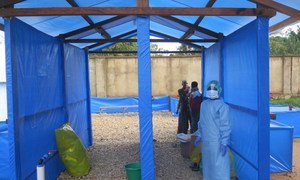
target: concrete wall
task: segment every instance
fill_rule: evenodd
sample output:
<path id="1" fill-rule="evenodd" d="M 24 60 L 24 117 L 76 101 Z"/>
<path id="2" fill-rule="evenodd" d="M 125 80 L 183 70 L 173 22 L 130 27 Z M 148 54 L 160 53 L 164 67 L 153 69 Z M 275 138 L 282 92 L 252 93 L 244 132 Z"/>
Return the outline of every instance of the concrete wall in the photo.
<path id="1" fill-rule="evenodd" d="M 94 96 L 106 97 L 123 96 L 137 96 L 138 94 L 137 60 L 135 57 L 105 57 L 95 54 L 91 54 L 89 58 L 90 62 L 90 73 L 91 95 Z M 200 57 L 152 57 L 152 92 L 153 96 L 168 95 L 173 96 L 177 96 L 177 91 L 181 85 L 181 80 L 186 79 L 190 83 L 197 80 L 200 85 L 201 83 L 201 64 Z"/>
<path id="2" fill-rule="evenodd" d="M 270 90 L 272 94 L 285 95 L 300 95 L 300 56 L 287 56 L 283 57 L 271 57 L 270 62 Z"/>
<path id="3" fill-rule="evenodd" d="M 94 96 L 106 97 L 123 96 L 138 96 L 137 61 L 136 57 L 107 57 L 96 54 L 90 54 L 90 73 L 91 95 Z M 195 80 L 201 85 L 201 57 L 195 56 L 173 56 L 169 57 L 152 57 L 152 92 L 153 96 L 168 95 L 173 96 L 177 96 L 177 91 L 181 85 L 181 80 L 186 79 L 190 83 Z M 276 95 L 300 95 L 300 56 L 291 57 L 287 56 L 285 57 L 270 57 L 270 93 Z"/>

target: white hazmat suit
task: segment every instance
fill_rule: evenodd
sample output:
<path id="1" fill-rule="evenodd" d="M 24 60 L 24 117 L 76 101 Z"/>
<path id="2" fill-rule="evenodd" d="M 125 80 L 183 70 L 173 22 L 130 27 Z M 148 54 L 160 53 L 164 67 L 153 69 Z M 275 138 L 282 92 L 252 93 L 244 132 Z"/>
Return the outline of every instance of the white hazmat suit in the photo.
<path id="1" fill-rule="evenodd" d="M 200 115 L 200 119 L 198 123 L 198 133 L 200 133 L 199 138 L 195 141 L 200 141 L 200 135 L 202 142 L 202 154 L 203 172 L 203 176 L 204 180 L 230 180 L 230 160 L 228 152 L 228 146 L 230 141 L 230 137 L 231 129 L 230 131 L 229 112 L 229 108 L 219 96 L 221 89 L 217 81 L 211 81 L 208 86 L 207 92 L 211 90 L 210 85 L 214 83 L 214 87 L 218 92 L 218 98 L 215 93 L 207 93 L 208 99 L 202 102 L 201 106 Z"/>

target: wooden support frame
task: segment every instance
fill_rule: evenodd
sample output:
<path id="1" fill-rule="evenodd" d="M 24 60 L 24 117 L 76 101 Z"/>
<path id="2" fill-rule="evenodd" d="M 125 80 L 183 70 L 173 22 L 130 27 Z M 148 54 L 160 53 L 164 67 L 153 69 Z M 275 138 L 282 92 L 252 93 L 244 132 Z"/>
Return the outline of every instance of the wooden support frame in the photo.
<path id="1" fill-rule="evenodd" d="M 149 0 L 136 0 L 137 6 L 140 7 L 149 7 Z"/>
<path id="2" fill-rule="evenodd" d="M 289 25 L 294 23 L 298 21 L 300 21 L 300 18 L 295 18 L 291 17 L 279 23 L 274 25 L 269 28 L 269 32 L 272 32 L 282 28 Z"/>
<path id="3" fill-rule="evenodd" d="M 96 43 L 94 42 L 100 43 L 117 42 L 137 42 L 137 39 L 126 39 L 113 38 L 109 39 L 69 39 L 65 40 L 65 42 L 72 43 Z M 216 42 L 219 40 L 215 39 L 190 39 L 186 40 L 182 40 L 182 42 L 189 43 L 207 43 Z M 178 42 L 178 40 L 176 39 L 150 39 L 150 42 Z"/>
<path id="4" fill-rule="evenodd" d="M 220 37 L 220 33 L 215 32 L 205 28 L 201 27 L 197 25 L 192 24 L 185 21 L 179 19 L 172 16 L 160 16 L 166 19 L 177 23 L 189 28 L 190 29 L 194 31 L 197 31 L 210 36 L 214 38 L 218 38 Z"/>
<path id="5" fill-rule="evenodd" d="M 165 16 L 174 15 L 197 16 L 258 16 L 262 16 L 273 17 L 276 13 L 274 10 L 261 8 L 171 8 L 137 7 L 60 7 L 58 8 L 14 8 L 16 9 L 5 8 L 0 10 L 0 16 L 4 17 L 23 16 L 56 16 L 91 15 L 148 15 L 160 15 Z"/>
<path id="6" fill-rule="evenodd" d="M 188 39 L 194 32 L 195 31 L 191 28 L 189 28 L 188 31 L 184 32 L 186 33 L 179 39 Z M 204 18 L 206 16 L 199 16 L 193 25 L 196 26 L 198 26 Z M 206 8 L 209 8 L 213 6 L 213 4 L 217 1 L 215 0 L 209 0 L 206 5 Z"/>
<path id="7" fill-rule="evenodd" d="M 57 37 L 62 38 L 66 38 L 74 36 L 85 32 L 96 28 L 107 24 L 121 19 L 126 17 L 124 16 L 116 16 L 114 17 L 113 17 L 109 19 L 96 23 L 92 25 L 87 26 L 82 28 L 77 29 L 64 34 L 61 34 Z"/>
<path id="8" fill-rule="evenodd" d="M 250 1 L 258 4 L 261 5 L 268 7 L 285 14 L 295 18 L 300 18 L 300 11 L 291 7 L 284 5 L 280 3 L 276 2 L 272 0 L 248 0 Z"/>
<path id="9" fill-rule="evenodd" d="M 128 36 L 132 35 L 138 32 L 136 31 L 138 30 L 132 30 L 134 31 L 130 31 L 126 33 L 119 35 L 113 38 L 115 38 L 120 39 L 125 37 Z M 84 49 L 90 49 L 95 48 L 104 44 L 106 44 L 102 42 L 100 43 L 101 42 L 91 45 L 85 47 Z"/>
<path id="10" fill-rule="evenodd" d="M 107 39 L 111 38 L 111 36 L 100 26 L 93 28 L 103 37 Z M 91 18 L 87 15 L 82 15 L 82 18 L 86 20 L 85 21 L 91 25 L 94 25 L 94 23 Z M 65 0 L 73 7 L 79 7 L 78 4 L 74 1 L 76 0 Z"/>
<path id="11" fill-rule="evenodd" d="M 204 47 L 188 42 L 187 42 L 178 38 L 162 33 L 152 30 L 150 30 L 151 35 L 153 35 L 163 38 L 173 40 L 175 40 L 179 43 L 181 43 L 195 48 L 198 49 L 202 50 L 203 48 Z"/>

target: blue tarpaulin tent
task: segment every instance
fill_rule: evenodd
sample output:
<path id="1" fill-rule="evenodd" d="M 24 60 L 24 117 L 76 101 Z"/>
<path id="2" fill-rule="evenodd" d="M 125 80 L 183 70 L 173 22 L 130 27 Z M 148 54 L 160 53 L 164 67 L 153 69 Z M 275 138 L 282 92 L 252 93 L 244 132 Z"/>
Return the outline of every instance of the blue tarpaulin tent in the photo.
<path id="1" fill-rule="evenodd" d="M 11 179 L 33 179 L 35 175 L 35 167 L 37 160 L 51 149 L 56 149 L 54 130 L 64 123 L 69 121 L 85 145 L 89 147 L 92 143 L 88 68 L 88 51 L 100 50 L 122 40 L 137 36 L 138 50 L 139 115 L 140 119 L 140 153 L 143 179 L 155 179 L 153 146 L 152 121 L 150 35 L 165 39 L 169 41 L 177 41 L 203 51 L 202 59 L 203 79 L 202 83 L 204 87 L 209 80 L 216 79 L 222 83 L 224 101 L 230 105 L 230 116 L 232 120 L 232 138 L 231 147 L 235 155 L 238 179 L 269 179 L 269 72 L 269 63 L 268 38 L 269 30 L 274 31 L 288 24 L 297 22 L 299 15 L 300 2 L 290 0 L 261 1 L 233 0 L 224 1 L 206 0 L 84 0 L 45 0 L 41 1 L 31 0 L 6 1 L 0 0 L 0 16 L 7 18 L 0 20 L 0 29 L 5 29 L 7 76 L 8 116 L 9 160 L 10 170 L 9 174 Z M 57 177 L 64 167 L 56 156 L 47 166 L 48 172 L 47 177 L 51 179 Z"/>

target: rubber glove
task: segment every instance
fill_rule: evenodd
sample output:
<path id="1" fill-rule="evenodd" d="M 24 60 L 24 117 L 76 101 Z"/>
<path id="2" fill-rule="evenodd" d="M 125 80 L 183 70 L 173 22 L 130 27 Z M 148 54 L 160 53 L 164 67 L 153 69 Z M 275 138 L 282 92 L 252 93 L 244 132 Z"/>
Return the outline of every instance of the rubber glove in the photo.
<path id="1" fill-rule="evenodd" d="M 228 150 L 228 146 L 226 145 L 221 144 L 220 147 L 220 151 L 222 156 L 225 156 Z"/>
<path id="2" fill-rule="evenodd" d="M 201 141 L 201 137 L 199 136 L 198 135 L 195 141 L 194 144 L 197 148 L 199 146 Z"/>

